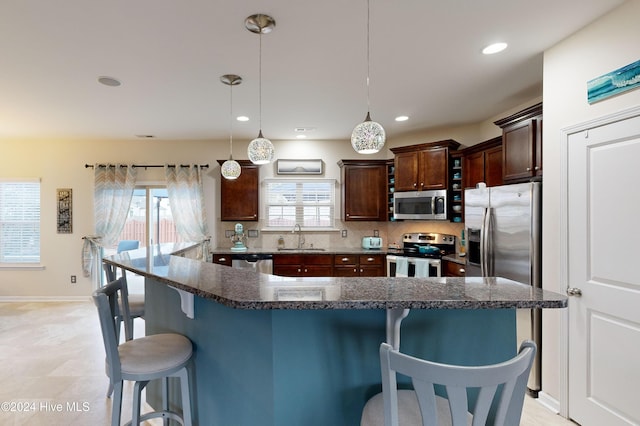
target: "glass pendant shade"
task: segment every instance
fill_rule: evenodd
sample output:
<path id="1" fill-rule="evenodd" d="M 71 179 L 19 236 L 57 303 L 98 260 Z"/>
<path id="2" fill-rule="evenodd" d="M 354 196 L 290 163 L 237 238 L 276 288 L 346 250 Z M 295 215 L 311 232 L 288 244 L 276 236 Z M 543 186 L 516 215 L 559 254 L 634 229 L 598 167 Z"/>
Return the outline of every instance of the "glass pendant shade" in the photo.
<path id="1" fill-rule="evenodd" d="M 371 120 L 369 112 L 367 113 L 366 119 L 355 127 L 351 136 L 351 143 L 354 150 L 361 154 L 371 154 L 376 153 L 384 146 L 386 139 L 385 129 L 378 123 Z"/>
<path id="2" fill-rule="evenodd" d="M 273 159 L 275 151 L 273 145 L 269 139 L 263 137 L 262 132 L 260 130 L 258 137 L 252 140 L 249 145 L 247 150 L 249 159 L 252 163 L 260 165 L 270 163 Z"/>
<path id="3" fill-rule="evenodd" d="M 224 162 L 221 167 L 221 174 L 225 179 L 232 180 L 236 179 L 240 176 L 241 172 L 241 167 L 239 163 L 231 158 Z"/>

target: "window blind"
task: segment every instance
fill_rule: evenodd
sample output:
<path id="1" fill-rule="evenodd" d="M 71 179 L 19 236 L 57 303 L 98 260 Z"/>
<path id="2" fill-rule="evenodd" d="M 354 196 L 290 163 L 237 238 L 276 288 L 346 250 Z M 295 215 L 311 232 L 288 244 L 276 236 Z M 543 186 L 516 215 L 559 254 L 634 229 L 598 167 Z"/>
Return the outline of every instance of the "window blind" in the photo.
<path id="1" fill-rule="evenodd" d="M 0 181 L 0 263 L 40 263 L 40 183 L 38 179 L 20 181 L 10 181 L 4 180 Z"/>

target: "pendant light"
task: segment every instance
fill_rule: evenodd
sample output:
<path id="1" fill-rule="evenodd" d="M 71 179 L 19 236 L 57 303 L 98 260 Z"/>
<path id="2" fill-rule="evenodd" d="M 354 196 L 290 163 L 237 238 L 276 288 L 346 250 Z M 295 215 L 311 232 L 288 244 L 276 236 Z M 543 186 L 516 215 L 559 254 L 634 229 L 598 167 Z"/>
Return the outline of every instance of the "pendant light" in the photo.
<path id="1" fill-rule="evenodd" d="M 351 137 L 351 143 L 355 151 L 362 154 L 372 154 L 378 152 L 384 145 L 386 139 L 386 135 L 383 127 L 378 123 L 371 120 L 370 113 L 369 78 L 370 58 L 370 13 L 369 0 L 367 0 L 367 76 L 366 80 L 367 92 L 367 107 L 368 111 L 365 120 L 354 128 Z"/>
<path id="2" fill-rule="evenodd" d="M 266 34 L 271 32 L 275 26 L 275 20 L 270 16 L 262 14 L 254 14 L 245 19 L 245 26 L 250 32 L 259 34 L 260 38 L 259 61 L 259 124 L 260 130 L 257 138 L 253 139 L 248 146 L 248 155 L 253 164 L 266 164 L 272 161 L 274 156 L 274 147 L 270 140 L 263 137 L 261 124 L 262 112 L 262 56 L 262 34 Z"/>
<path id="3" fill-rule="evenodd" d="M 224 178 L 230 180 L 237 179 L 241 173 L 241 167 L 239 163 L 233 159 L 232 155 L 233 149 L 232 145 L 233 143 L 233 97 L 232 90 L 233 86 L 241 84 L 242 80 L 240 76 L 232 74 L 228 74 L 220 77 L 221 82 L 229 86 L 230 90 L 230 154 L 229 159 L 222 164 L 221 169 L 221 173 Z"/>

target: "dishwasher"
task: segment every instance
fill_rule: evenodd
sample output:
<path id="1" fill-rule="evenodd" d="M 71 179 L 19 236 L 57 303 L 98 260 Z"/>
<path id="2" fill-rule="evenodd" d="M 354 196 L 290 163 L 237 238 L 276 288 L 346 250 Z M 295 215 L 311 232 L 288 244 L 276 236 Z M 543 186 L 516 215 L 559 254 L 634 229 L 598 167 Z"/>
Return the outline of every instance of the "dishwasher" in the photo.
<path id="1" fill-rule="evenodd" d="M 239 269 L 250 269 L 260 273 L 272 274 L 273 268 L 273 258 L 272 254 L 258 254 L 238 253 L 234 253 L 231 255 L 232 259 L 232 267 Z"/>

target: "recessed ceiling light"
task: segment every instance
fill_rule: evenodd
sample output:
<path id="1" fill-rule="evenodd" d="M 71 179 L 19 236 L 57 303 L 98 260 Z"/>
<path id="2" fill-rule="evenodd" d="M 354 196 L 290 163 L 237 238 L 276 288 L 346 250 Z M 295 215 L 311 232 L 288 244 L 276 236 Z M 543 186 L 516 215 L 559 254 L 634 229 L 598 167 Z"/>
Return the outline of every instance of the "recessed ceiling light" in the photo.
<path id="1" fill-rule="evenodd" d="M 299 134 L 295 136 L 297 137 L 295 138 L 300 139 L 304 139 L 308 137 L 304 134 Z"/>
<path id="2" fill-rule="evenodd" d="M 404 116 L 399 116 L 395 118 L 395 121 L 400 122 L 406 121 L 410 118 L 407 116 L 402 115 Z"/>
<path id="3" fill-rule="evenodd" d="M 249 121 L 249 117 L 243 116 L 238 116 L 237 119 L 237 121 L 244 122 Z"/>
<path id="4" fill-rule="evenodd" d="M 489 45 L 482 50 L 482 54 L 488 55 L 498 53 L 506 49 L 508 45 L 506 44 L 508 43 L 500 42 Z"/>
<path id="5" fill-rule="evenodd" d="M 116 87 L 121 85 L 121 82 L 115 78 L 106 76 L 102 76 L 98 77 L 98 82 L 102 84 L 107 86 Z"/>

